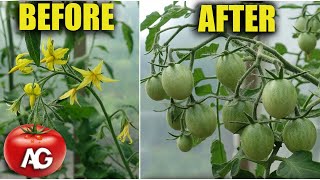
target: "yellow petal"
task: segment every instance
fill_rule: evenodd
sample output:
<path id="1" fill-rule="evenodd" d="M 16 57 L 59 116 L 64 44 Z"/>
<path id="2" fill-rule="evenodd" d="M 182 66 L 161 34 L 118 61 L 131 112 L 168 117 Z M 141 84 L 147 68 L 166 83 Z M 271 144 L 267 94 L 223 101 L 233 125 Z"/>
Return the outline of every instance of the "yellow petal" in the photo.
<path id="1" fill-rule="evenodd" d="M 56 59 L 62 59 L 68 51 L 70 49 L 66 48 L 59 48 L 53 52 L 55 53 L 53 54 Z"/>
<path id="2" fill-rule="evenodd" d="M 68 98 L 70 96 L 71 96 L 73 89 L 72 89 L 68 91 L 58 98 L 60 99 L 60 100 Z"/>
<path id="3" fill-rule="evenodd" d="M 74 96 L 71 96 L 70 99 L 70 105 L 73 105 L 75 100 Z"/>
<path id="4" fill-rule="evenodd" d="M 33 108 L 35 103 L 36 96 L 34 95 L 30 95 L 30 104 L 31 108 Z"/>
<path id="5" fill-rule="evenodd" d="M 41 89 L 38 83 L 34 83 L 33 89 L 33 93 L 37 96 L 39 96 L 41 93 Z"/>
<path id="6" fill-rule="evenodd" d="M 77 90 L 78 90 L 88 85 L 92 80 L 93 79 L 89 77 L 85 77 L 78 87 Z"/>
<path id="7" fill-rule="evenodd" d="M 23 56 L 29 54 L 27 53 L 21 53 L 23 54 L 18 54 L 16 58 L 16 62 L 23 57 Z"/>
<path id="8" fill-rule="evenodd" d="M 101 74 L 99 75 L 97 75 L 97 77 L 100 81 L 107 82 L 116 82 L 120 80 L 116 80 L 109 78 L 106 77 Z"/>
<path id="9" fill-rule="evenodd" d="M 19 66 L 15 66 L 7 73 L 9 74 L 14 72 L 18 70 L 19 68 Z"/>
<path id="10" fill-rule="evenodd" d="M 52 62 L 48 62 L 47 64 L 47 68 L 52 71 L 54 70 L 54 63 Z"/>
<path id="11" fill-rule="evenodd" d="M 65 60 L 56 60 L 55 59 L 54 64 L 63 65 L 67 63 L 67 61 Z"/>
<path id="12" fill-rule="evenodd" d="M 20 68 L 19 70 L 24 74 L 28 74 L 32 72 L 33 71 L 32 67 L 27 66 L 27 67 Z"/>
<path id="13" fill-rule="evenodd" d="M 47 58 L 44 58 L 39 62 L 43 63 L 47 61 Z"/>
<path id="14" fill-rule="evenodd" d="M 85 76 L 83 77 L 88 76 L 92 74 L 90 71 L 85 71 L 87 70 L 80 69 L 76 67 L 72 66 L 72 68 L 81 74 L 83 75 L 81 76 Z"/>
<path id="15" fill-rule="evenodd" d="M 94 86 L 99 90 L 102 91 L 101 84 L 99 80 L 97 79 L 95 79 L 92 81 Z"/>
<path id="16" fill-rule="evenodd" d="M 75 93 L 74 99 L 77 104 L 80 105 L 77 99 L 77 95 Z"/>
<path id="17" fill-rule="evenodd" d="M 31 95 L 33 90 L 31 89 L 33 89 L 32 87 L 32 83 L 29 83 L 25 85 L 24 88 L 24 92 L 29 95 L 30 93 Z"/>
<path id="18" fill-rule="evenodd" d="M 92 70 L 93 73 L 97 75 L 100 74 L 101 74 L 102 69 L 103 61 L 99 61 L 101 62 Z"/>

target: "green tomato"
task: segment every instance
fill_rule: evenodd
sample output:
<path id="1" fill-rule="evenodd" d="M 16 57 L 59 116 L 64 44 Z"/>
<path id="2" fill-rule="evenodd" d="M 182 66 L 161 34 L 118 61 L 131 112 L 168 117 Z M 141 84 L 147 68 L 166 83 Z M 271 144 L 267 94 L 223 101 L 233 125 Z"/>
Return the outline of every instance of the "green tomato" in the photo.
<path id="1" fill-rule="evenodd" d="M 174 106 L 173 106 L 169 109 L 168 110 L 166 116 L 167 121 L 170 127 L 175 130 L 181 130 L 181 123 L 180 123 L 182 115 L 183 115 L 183 110 Z"/>
<path id="2" fill-rule="evenodd" d="M 177 147 L 183 152 L 187 152 L 191 150 L 193 146 L 193 140 L 191 135 L 182 135 L 177 139 L 176 143 L 177 141 Z"/>
<path id="3" fill-rule="evenodd" d="M 315 18 L 314 17 L 311 21 L 310 23 L 309 21 L 309 25 L 311 22 L 311 31 L 314 32 L 318 32 L 318 31 L 320 28 L 320 23 L 319 19 Z"/>
<path id="4" fill-rule="evenodd" d="M 193 75 L 189 68 L 186 67 L 180 64 L 172 64 L 163 70 L 162 75 L 162 84 L 166 94 L 174 99 L 182 100 L 185 99 L 191 95 L 193 88 L 194 84 Z"/>
<path id="5" fill-rule="evenodd" d="M 286 124 L 282 134 L 283 140 L 286 146 L 291 152 L 300 151 L 302 150 L 307 151 L 311 150 L 314 146 L 316 141 L 317 136 L 317 132 L 315 127 L 313 123 L 308 119 L 299 119 L 291 121 L 290 121 Z"/>
<path id="6" fill-rule="evenodd" d="M 272 130 L 267 126 L 262 124 L 256 123 L 255 124 L 251 124 L 246 127 L 243 131 L 241 135 L 241 147 L 243 151 L 248 158 L 252 160 L 259 161 L 264 160 L 268 157 L 271 152 L 273 148 L 274 142 L 274 136 Z"/>
<path id="7" fill-rule="evenodd" d="M 278 79 L 276 80 L 272 80 L 268 82 L 265 86 L 263 90 L 262 97 L 262 102 L 264 107 L 268 113 L 270 115 L 278 119 L 284 118 L 294 111 L 294 109 L 297 103 L 297 94 L 296 90 L 294 86 L 289 80 L 285 79 Z"/>
<path id="8" fill-rule="evenodd" d="M 294 27 L 301 32 L 307 31 L 306 30 L 306 24 L 308 20 L 308 18 L 303 16 L 301 17 L 299 17 L 296 21 Z"/>
<path id="9" fill-rule="evenodd" d="M 311 33 L 301 33 L 298 37 L 298 44 L 301 50 L 305 51 L 306 53 L 310 53 L 311 51 L 315 49 L 317 43 L 317 39 L 315 35 Z"/>
<path id="10" fill-rule="evenodd" d="M 217 125 L 216 118 L 216 114 L 213 109 L 209 106 L 205 104 L 195 104 L 195 105 L 187 109 L 185 118 L 186 126 L 191 133 L 195 136 L 199 138 L 205 138 L 211 135 L 212 135 L 215 130 Z"/>
<path id="11" fill-rule="evenodd" d="M 154 76 L 147 80 L 145 87 L 147 93 L 150 98 L 156 101 L 159 101 L 164 99 L 168 96 L 167 95 L 164 90 L 162 86 L 161 77 L 161 75 L 156 75 L 158 76 Z"/>
<path id="12" fill-rule="evenodd" d="M 250 115 L 251 115 L 253 110 L 253 106 L 252 103 L 248 102 L 238 101 L 239 100 L 235 100 L 230 102 L 227 101 L 223 107 L 222 112 L 222 119 L 224 123 L 225 128 L 234 134 L 235 134 L 241 133 L 242 129 L 247 125 L 244 123 L 249 123 L 249 122 L 244 112 L 245 112 Z M 238 123 L 233 123 L 235 122 L 240 122 Z"/>
<path id="13" fill-rule="evenodd" d="M 237 53 L 233 53 L 223 56 L 222 56 L 217 60 L 216 67 L 216 75 L 218 80 L 225 86 L 233 91 L 235 90 L 238 80 L 242 77 L 246 70 L 245 64 L 241 58 Z"/>

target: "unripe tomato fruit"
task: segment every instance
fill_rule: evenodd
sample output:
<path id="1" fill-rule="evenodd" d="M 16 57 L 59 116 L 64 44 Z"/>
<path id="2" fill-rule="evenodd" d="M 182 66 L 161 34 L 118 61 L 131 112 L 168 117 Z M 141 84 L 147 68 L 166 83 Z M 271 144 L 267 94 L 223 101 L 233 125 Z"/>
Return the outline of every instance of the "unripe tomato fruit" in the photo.
<path id="1" fill-rule="evenodd" d="M 301 50 L 305 51 L 306 53 L 310 53 L 311 51 L 315 49 L 317 43 L 317 39 L 315 35 L 311 33 L 301 33 L 298 38 L 298 44 Z"/>
<path id="2" fill-rule="evenodd" d="M 241 101 L 236 100 L 229 102 L 227 101 L 224 105 L 222 111 L 222 119 L 224 123 L 225 128 L 234 134 L 239 134 L 243 131 L 240 129 L 242 129 L 247 125 L 243 123 L 249 123 L 249 122 L 244 112 L 245 112 L 250 115 L 251 113 L 252 115 L 253 107 L 252 103 Z M 240 122 L 238 123 L 233 123 L 235 122 Z"/>
<path id="3" fill-rule="evenodd" d="M 211 135 L 215 130 L 217 125 L 216 118 L 216 114 L 213 109 L 209 106 L 205 104 L 195 104 L 195 105 L 187 109 L 185 118 L 186 126 L 191 133 L 195 136 L 201 138 L 205 138 Z"/>
<path id="4" fill-rule="evenodd" d="M 66 153 L 66 146 L 65 142 L 63 138 L 57 131 L 38 125 L 36 127 L 38 131 L 43 130 L 44 134 L 32 134 L 26 133 L 20 128 L 27 129 L 28 127 L 32 128 L 34 126 L 31 124 L 27 124 L 14 128 L 8 135 L 4 143 L 4 156 L 9 168 L 17 173 L 27 177 L 42 177 L 47 176 L 55 172 L 61 167 L 65 157 Z M 34 153 L 29 154 L 30 150 Z"/>
<path id="5" fill-rule="evenodd" d="M 246 70 L 245 64 L 239 55 L 235 53 L 231 53 L 233 54 L 230 54 L 219 57 L 216 64 L 216 75 L 218 80 L 225 86 L 233 91 L 235 90 L 238 80 L 242 77 Z"/>
<path id="6" fill-rule="evenodd" d="M 163 70 L 162 75 L 162 82 L 163 88 L 168 96 L 173 97 L 171 98 L 181 100 L 185 99 L 191 95 L 193 89 L 194 83 L 193 75 L 189 68 L 186 67 L 180 64 L 170 64 L 168 67 Z"/>
<path id="7" fill-rule="evenodd" d="M 297 103 L 297 94 L 296 90 L 294 86 L 289 80 L 285 79 L 275 79 L 277 80 L 272 80 L 268 82 L 265 86 L 263 90 L 262 97 L 262 102 L 265 108 L 269 115 L 276 118 L 280 119 L 285 117 L 294 111 L 294 109 Z"/>
<path id="8" fill-rule="evenodd" d="M 171 107 L 169 108 L 171 109 L 168 109 L 166 116 L 167 121 L 170 127 L 175 130 L 179 130 L 181 129 L 181 125 L 180 121 L 183 114 L 183 110 L 174 106 L 173 106 Z"/>
<path id="9" fill-rule="evenodd" d="M 159 101 L 164 99 L 168 96 L 167 95 L 164 90 L 162 86 L 161 77 L 161 75 L 155 75 L 157 76 L 153 76 L 149 79 L 147 81 L 145 85 L 145 88 L 147 93 L 150 98 L 156 101 Z"/>
<path id="10" fill-rule="evenodd" d="M 313 18 L 310 23 L 309 21 L 309 24 L 311 24 L 311 31 L 314 32 L 318 32 L 318 31 L 320 28 L 320 23 L 319 19 L 315 18 Z"/>
<path id="11" fill-rule="evenodd" d="M 294 120 L 288 121 L 284 128 L 282 135 L 283 139 L 283 141 L 288 149 L 292 152 L 304 150 L 304 151 L 308 151 L 312 149 L 315 144 L 317 136 L 317 132 L 315 127 L 313 123 L 308 119 L 296 119 L 298 120 Z"/>
<path id="12" fill-rule="evenodd" d="M 294 27 L 298 30 L 302 32 L 306 31 L 307 30 L 306 28 L 306 24 L 308 20 L 308 18 L 303 16 L 301 17 L 299 17 L 296 21 Z"/>
<path id="13" fill-rule="evenodd" d="M 262 124 L 256 123 L 255 124 L 251 124 L 246 127 L 243 131 L 241 135 L 241 147 L 243 151 L 248 158 L 252 160 L 259 161 L 266 159 L 272 151 L 274 143 L 274 136 L 272 130 L 267 126 Z"/>
<path id="14" fill-rule="evenodd" d="M 177 142 L 177 147 L 183 152 L 187 152 L 191 150 L 193 145 L 193 143 L 192 136 L 190 135 L 183 135 L 179 137 L 176 142 Z"/>

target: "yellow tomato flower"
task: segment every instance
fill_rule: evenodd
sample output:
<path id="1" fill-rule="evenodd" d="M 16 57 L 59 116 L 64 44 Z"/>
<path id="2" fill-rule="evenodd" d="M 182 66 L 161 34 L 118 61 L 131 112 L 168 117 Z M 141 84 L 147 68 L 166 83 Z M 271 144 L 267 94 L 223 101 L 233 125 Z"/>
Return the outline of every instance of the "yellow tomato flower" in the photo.
<path id="1" fill-rule="evenodd" d="M 69 97 L 70 97 L 70 105 L 73 105 L 75 101 L 76 102 L 77 102 L 78 105 L 79 103 L 77 99 L 76 92 L 77 92 L 77 88 L 72 88 L 72 89 L 68 91 L 59 98 L 60 100 L 65 99 Z"/>
<path id="2" fill-rule="evenodd" d="M 29 53 L 21 53 L 23 54 L 19 54 L 16 58 L 16 66 L 13 67 L 9 72 L 9 74 L 14 72 L 18 70 L 20 70 L 22 73 L 27 74 L 31 73 L 33 70 L 31 66 L 28 65 L 34 61 L 32 60 L 23 58 L 23 56 L 27 55 Z"/>
<path id="3" fill-rule="evenodd" d="M 84 78 L 80 85 L 78 86 L 77 90 L 78 90 L 86 86 L 90 83 L 94 83 L 93 84 L 97 89 L 101 91 L 102 90 L 100 82 L 115 82 L 119 80 L 113 80 L 115 79 L 108 78 L 102 75 L 101 71 L 102 69 L 103 61 L 102 61 L 92 70 L 88 70 L 88 71 L 74 67 L 71 67 L 80 73 Z"/>
<path id="4" fill-rule="evenodd" d="M 67 53 L 69 49 L 67 48 L 59 48 L 55 50 L 54 49 L 53 41 L 52 41 L 51 37 L 49 37 L 47 43 L 47 49 L 46 51 L 43 44 L 42 47 L 42 52 L 44 56 L 44 58 L 39 62 L 43 63 L 45 62 L 47 66 L 48 69 L 52 71 L 52 70 L 56 69 L 54 67 L 55 64 L 59 65 L 63 65 L 67 63 L 67 60 L 63 60 L 64 57 L 66 53 Z"/>
<path id="5" fill-rule="evenodd" d="M 117 137 L 122 143 L 124 143 L 127 137 L 129 140 L 129 144 L 133 144 L 131 143 L 133 142 L 131 136 L 130 137 L 129 127 L 129 123 L 127 120 L 121 132 Z"/>
<path id="6" fill-rule="evenodd" d="M 33 107 L 35 103 L 36 97 L 38 97 L 41 93 L 41 89 L 39 85 L 40 84 L 34 83 L 29 83 L 24 86 L 24 92 L 29 96 L 30 100 L 29 99 L 31 108 L 33 108 Z"/>
<path id="7" fill-rule="evenodd" d="M 10 106 L 8 110 L 9 110 L 14 113 L 16 114 L 21 111 L 20 110 L 21 101 L 23 96 L 20 97 L 14 101 L 13 102 Z"/>

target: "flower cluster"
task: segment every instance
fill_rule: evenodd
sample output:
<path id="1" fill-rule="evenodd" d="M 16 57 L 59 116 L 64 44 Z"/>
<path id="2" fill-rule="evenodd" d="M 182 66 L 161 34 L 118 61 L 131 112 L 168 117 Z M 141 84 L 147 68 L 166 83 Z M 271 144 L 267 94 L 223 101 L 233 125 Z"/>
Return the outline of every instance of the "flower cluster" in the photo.
<path id="1" fill-rule="evenodd" d="M 45 63 L 46 67 L 41 66 L 41 68 L 44 68 L 50 71 L 59 72 L 64 72 L 57 69 L 57 65 L 67 65 L 69 70 L 71 71 L 75 71 L 81 74 L 83 79 L 77 86 L 69 90 L 59 97 L 60 100 L 70 98 L 70 103 L 72 106 L 75 102 L 79 104 L 77 97 L 77 92 L 81 89 L 91 84 L 99 90 L 102 90 L 101 86 L 101 82 L 114 82 L 119 81 L 107 77 L 102 74 L 102 67 L 104 62 L 101 60 L 97 66 L 92 69 L 85 70 L 75 67 L 70 68 L 68 65 L 68 60 L 64 60 L 66 53 L 70 50 L 67 48 L 62 48 L 54 49 L 54 41 L 49 37 L 47 41 L 46 48 L 42 44 L 42 51 L 43 57 L 40 61 L 41 63 Z M 24 87 L 24 94 L 12 103 L 9 109 L 13 112 L 18 113 L 20 110 L 20 106 L 23 96 L 27 95 L 29 98 L 30 107 L 33 109 L 36 101 L 39 96 L 41 96 L 41 89 L 43 85 L 41 81 L 26 84 Z M 23 53 L 16 56 L 16 65 L 8 72 L 9 74 L 15 72 L 19 70 L 24 74 L 29 74 L 34 71 L 32 67 L 34 61 L 27 57 L 28 53 Z M 129 124 L 126 120 L 126 123 L 121 127 L 121 132 L 118 136 L 118 138 L 121 142 L 125 142 L 126 137 L 130 140 L 130 144 L 133 142 L 129 133 Z M 75 72 L 71 73 L 75 75 Z"/>

